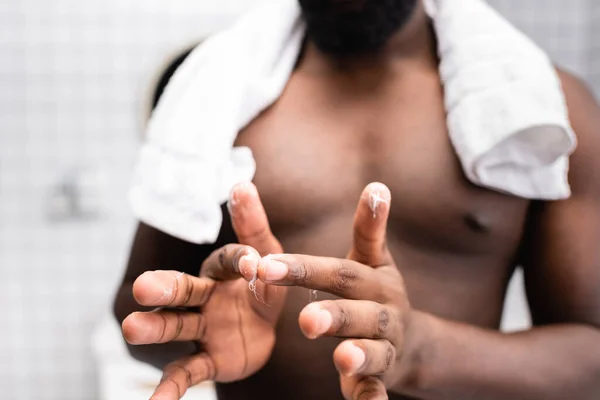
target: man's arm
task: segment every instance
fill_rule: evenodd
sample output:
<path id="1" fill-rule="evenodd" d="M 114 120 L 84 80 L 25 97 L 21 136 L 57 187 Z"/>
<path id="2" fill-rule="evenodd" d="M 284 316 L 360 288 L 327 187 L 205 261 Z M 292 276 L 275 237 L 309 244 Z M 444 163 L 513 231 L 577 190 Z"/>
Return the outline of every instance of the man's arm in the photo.
<path id="1" fill-rule="evenodd" d="M 202 262 L 215 250 L 228 243 L 236 241 L 226 208 L 223 206 L 223 226 L 217 243 L 213 245 L 197 245 L 177 239 L 147 225 L 140 223 L 136 233 L 125 275 L 116 295 L 113 307 L 114 314 L 120 324 L 131 313 L 141 311 L 151 311 L 137 304 L 132 291 L 135 280 L 146 271 L 165 270 L 174 270 L 186 273 L 193 276 L 198 276 Z M 138 360 L 148 363 L 160 369 L 174 361 L 197 352 L 196 344 L 189 342 L 185 343 L 173 342 L 165 344 L 146 346 L 136 346 L 128 345 L 128 349 L 131 355 Z"/>
<path id="2" fill-rule="evenodd" d="M 427 399 L 521 399 L 525 400 L 576 399 L 598 399 L 600 395 L 600 108 L 585 86 L 569 75 L 561 73 L 570 111 L 571 122 L 578 136 L 579 148 L 571 158 L 570 181 L 573 195 L 568 201 L 533 204 L 522 260 L 526 278 L 526 286 L 535 328 L 529 331 L 515 334 L 504 334 L 441 320 L 432 316 L 416 313 L 411 330 L 418 332 L 414 343 L 407 343 L 405 358 L 409 366 L 404 373 L 405 379 L 399 392 Z"/>

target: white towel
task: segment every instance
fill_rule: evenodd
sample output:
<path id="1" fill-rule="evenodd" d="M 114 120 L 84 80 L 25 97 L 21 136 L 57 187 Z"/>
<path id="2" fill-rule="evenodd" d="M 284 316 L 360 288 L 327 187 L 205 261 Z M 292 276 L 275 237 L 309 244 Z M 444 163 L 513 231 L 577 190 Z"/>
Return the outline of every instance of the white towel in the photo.
<path id="1" fill-rule="evenodd" d="M 262 111 L 278 99 L 289 80 L 301 49 L 305 31 L 298 0 L 279 0 L 256 7 L 231 28 L 212 37 L 192 52 L 168 85 L 149 125 L 146 143 L 141 150 L 130 195 L 130 199 L 135 215 L 142 221 L 176 237 L 195 243 L 211 243 L 216 240 L 222 223 L 221 207 L 235 183 L 252 180 L 255 172 L 255 163 L 250 149 L 233 147 L 237 134 Z M 576 145 L 558 75 L 546 54 L 481 0 L 424 0 L 427 11 L 435 25 L 440 55 L 440 77 L 444 86 L 449 134 L 466 176 L 474 184 L 528 199 L 555 200 L 569 197 L 568 158 Z"/>

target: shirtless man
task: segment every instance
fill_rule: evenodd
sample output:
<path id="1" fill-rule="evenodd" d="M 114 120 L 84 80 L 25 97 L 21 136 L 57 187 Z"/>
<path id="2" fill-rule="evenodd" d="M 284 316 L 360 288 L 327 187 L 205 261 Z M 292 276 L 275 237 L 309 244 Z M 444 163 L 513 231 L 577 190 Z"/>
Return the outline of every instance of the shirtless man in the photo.
<path id="1" fill-rule="evenodd" d="M 238 185 L 232 193 L 231 211 L 215 245 L 193 245 L 172 237 L 144 224 L 139 225 L 128 268 L 114 307 L 134 357 L 166 370 L 152 400 L 178 400 L 189 386 L 214 379 L 220 400 L 271 399 L 502 399 L 597 399 L 600 394 L 600 114 L 598 105 L 584 85 L 570 75 L 560 72 L 579 147 L 571 158 L 570 181 L 573 197 L 563 202 L 533 202 L 477 187 L 466 180 L 449 139 L 432 30 L 420 0 L 300 0 L 309 27 L 306 45 L 291 80 L 281 98 L 240 133 L 235 144 L 252 148 L 258 167 L 254 183 Z M 517 267 L 522 265 L 535 328 L 519 334 L 505 334 L 498 332 L 507 283 Z M 258 269 L 257 298 L 247 287 Z M 318 299 L 310 304 L 311 289 L 318 289 Z"/>

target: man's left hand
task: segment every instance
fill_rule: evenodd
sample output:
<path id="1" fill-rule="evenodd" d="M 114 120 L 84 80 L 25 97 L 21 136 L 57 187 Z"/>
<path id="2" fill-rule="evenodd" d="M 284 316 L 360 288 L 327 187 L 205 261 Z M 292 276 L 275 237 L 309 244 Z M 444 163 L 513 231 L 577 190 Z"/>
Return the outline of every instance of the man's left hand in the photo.
<path id="1" fill-rule="evenodd" d="M 259 279 L 268 284 L 282 286 L 298 286 L 326 292 L 340 297 L 342 299 L 311 303 L 299 315 L 300 327 L 305 336 L 312 340 L 322 337 L 337 337 L 346 339 L 336 349 L 333 356 L 335 365 L 339 372 L 342 392 L 346 400 L 388 399 L 386 389 L 398 386 L 401 379 L 405 378 L 403 371 L 403 351 L 408 339 L 413 312 L 410 306 L 402 277 L 390 254 L 386 243 L 386 230 L 391 198 L 389 189 L 381 184 L 371 184 L 364 190 L 355 216 L 353 245 L 347 260 L 299 255 L 272 255 L 261 260 L 258 273 Z"/>

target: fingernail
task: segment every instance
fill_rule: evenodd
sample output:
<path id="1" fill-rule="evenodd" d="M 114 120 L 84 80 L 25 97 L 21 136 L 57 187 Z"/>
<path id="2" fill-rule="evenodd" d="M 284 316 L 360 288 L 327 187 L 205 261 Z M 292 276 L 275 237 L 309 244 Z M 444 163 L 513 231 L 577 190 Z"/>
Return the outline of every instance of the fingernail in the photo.
<path id="1" fill-rule="evenodd" d="M 231 216 L 236 210 L 236 206 L 237 207 L 239 203 L 238 190 L 240 190 L 240 186 L 239 184 L 235 186 L 234 186 L 230 193 L 229 198 L 227 204 L 227 208 Z"/>
<path id="2" fill-rule="evenodd" d="M 254 196 L 257 194 L 257 190 L 255 186 L 255 185 L 250 182 L 241 182 L 234 186 L 233 190 L 232 188 L 231 196 L 229 196 L 235 200 L 239 198 L 239 194 L 243 192 L 248 195 L 250 196 Z"/>
<path id="3" fill-rule="evenodd" d="M 252 183 L 248 182 L 244 182 L 235 185 L 231 191 L 227 205 L 228 210 L 231 216 L 238 213 L 238 212 L 243 210 L 247 205 L 248 200 L 258 196 L 257 188 Z"/>
<path id="4" fill-rule="evenodd" d="M 345 350 L 349 356 L 351 361 L 351 366 L 350 370 L 347 375 L 350 376 L 354 375 L 359 372 L 366 360 L 366 357 L 364 351 L 353 343 L 349 341 L 347 347 Z"/>
<path id="5" fill-rule="evenodd" d="M 288 266 L 281 262 L 276 260 L 271 259 L 267 261 L 265 275 L 267 282 L 277 282 L 281 281 L 286 278 L 289 272 Z"/>
<path id="6" fill-rule="evenodd" d="M 258 262 L 260 259 L 256 254 L 251 253 L 241 257 L 238 263 L 239 270 L 242 275 L 248 280 L 252 279 L 256 276 L 258 268 Z"/>
<path id="7" fill-rule="evenodd" d="M 152 272 L 147 272 L 139 278 L 141 283 L 149 290 L 146 292 L 145 301 L 149 303 L 159 303 L 169 299 L 173 296 L 174 284 L 167 286 L 165 284 L 165 280 L 177 279 L 177 277 L 163 271 L 156 271 Z"/>
<path id="8" fill-rule="evenodd" d="M 324 309 L 317 303 L 312 303 L 307 306 L 300 314 L 309 315 L 314 322 L 312 326 L 312 330 L 309 332 L 303 329 L 301 330 L 307 338 L 312 339 L 316 339 L 322 336 L 330 330 L 333 323 L 333 317 L 330 312 Z"/>
<path id="9" fill-rule="evenodd" d="M 250 196 L 254 197 L 258 195 L 258 193 L 257 189 L 255 185 L 251 183 L 245 183 L 244 185 L 244 189 L 247 193 Z"/>
<path id="10" fill-rule="evenodd" d="M 319 307 L 319 309 L 317 312 L 317 328 L 315 333 L 317 336 L 321 336 L 331 329 L 331 325 L 333 324 L 333 318 L 330 312 Z"/>
<path id="11" fill-rule="evenodd" d="M 373 219 L 376 219 L 380 210 L 382 204 L 389 205 L 391 199 L 391 195 L 388 188 L 384 184 L 380 183 L 370 183 L 364 191 L 361 197 L 362 199 L 367 201 L 369 207 L 373 215 Z"/>

